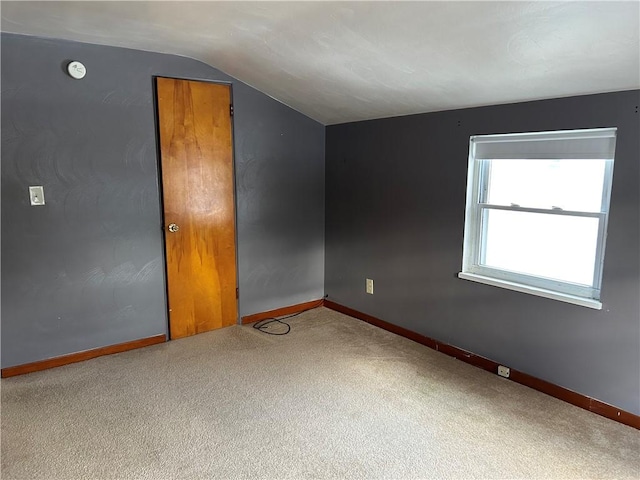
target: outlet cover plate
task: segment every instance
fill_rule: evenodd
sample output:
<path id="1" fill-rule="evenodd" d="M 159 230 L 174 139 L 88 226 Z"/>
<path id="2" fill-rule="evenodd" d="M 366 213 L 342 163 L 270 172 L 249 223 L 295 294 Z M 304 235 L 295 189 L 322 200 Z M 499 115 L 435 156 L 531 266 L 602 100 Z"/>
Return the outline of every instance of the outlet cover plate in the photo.
<path id="1" fill-rule="evenodd" d="M 375 282 L 371 279 L 366 279 L 366 293 L 369 294 L 373 295 L 374 283 Z"/>

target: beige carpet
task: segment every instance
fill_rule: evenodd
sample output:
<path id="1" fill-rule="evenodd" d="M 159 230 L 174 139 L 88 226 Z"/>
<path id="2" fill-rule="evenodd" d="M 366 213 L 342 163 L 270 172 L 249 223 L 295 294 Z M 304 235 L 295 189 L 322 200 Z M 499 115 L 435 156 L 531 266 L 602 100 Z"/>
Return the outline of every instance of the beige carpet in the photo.
<path id="1" fill-rule="evenodd" d="M 352 318 L 321 308 L 291 319 L 292 332 L 284 337 L 268 336 L 249 327 L 236 326 L 190 338 L 2 381 L 2 479 L 70 479 L 323 478 L 443 478 L 640 478 L 640 432 L 503 379 Z"/>

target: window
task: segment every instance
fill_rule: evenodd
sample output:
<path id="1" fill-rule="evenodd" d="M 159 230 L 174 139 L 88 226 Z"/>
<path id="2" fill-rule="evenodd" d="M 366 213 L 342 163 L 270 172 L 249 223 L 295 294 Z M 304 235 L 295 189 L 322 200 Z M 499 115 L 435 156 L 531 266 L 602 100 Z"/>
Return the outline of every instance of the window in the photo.
<path id="1" fill-rule="evenodd" d="M 463 259 L 461 278 L 594 308 L 601 309 L 600 295 L 616 136 L 616 128 L 495 135 L 472 136 L 470 140 Z"/>

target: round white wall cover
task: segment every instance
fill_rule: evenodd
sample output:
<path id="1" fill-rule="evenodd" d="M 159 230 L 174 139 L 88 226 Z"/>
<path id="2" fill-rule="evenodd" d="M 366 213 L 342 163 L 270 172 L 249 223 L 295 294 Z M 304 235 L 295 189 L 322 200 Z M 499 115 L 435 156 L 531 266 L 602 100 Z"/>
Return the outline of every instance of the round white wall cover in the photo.
<path id="1" fill-rule="evenodd" d="M 72 61 L 72 62 L 68 64 L 67 69 L 69 75 L 75 79 L 82 79 L 86 74 L 86 69 L 84 65 L 80 62 L 76 61 Z"/>

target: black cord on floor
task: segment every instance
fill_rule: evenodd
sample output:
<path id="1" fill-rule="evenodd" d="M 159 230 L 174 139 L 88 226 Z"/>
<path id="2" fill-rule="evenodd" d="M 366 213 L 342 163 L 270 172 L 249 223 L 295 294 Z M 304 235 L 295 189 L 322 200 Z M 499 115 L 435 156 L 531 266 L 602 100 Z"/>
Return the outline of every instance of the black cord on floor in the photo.
<path id="1" fill-rule="evenodd" d="M 288 334 L 291 330 L 291 326 L 282 320 L 289 319 L 306 312 L 319 307 L 323 304 L 324 299 L 328 297 L 326 294 L 321 300 L 318 300 L 317 305 L 315 305 L 299 312 L 290 315 L 277 318 L 268 318 L 257 322 L 253 324 L 253 328 L 270 335 L 284 335 Z M 286 328 L 286 330 L 281 332 L 270 332 L 264 328 L 275 323 L 283 324 Z"/>

